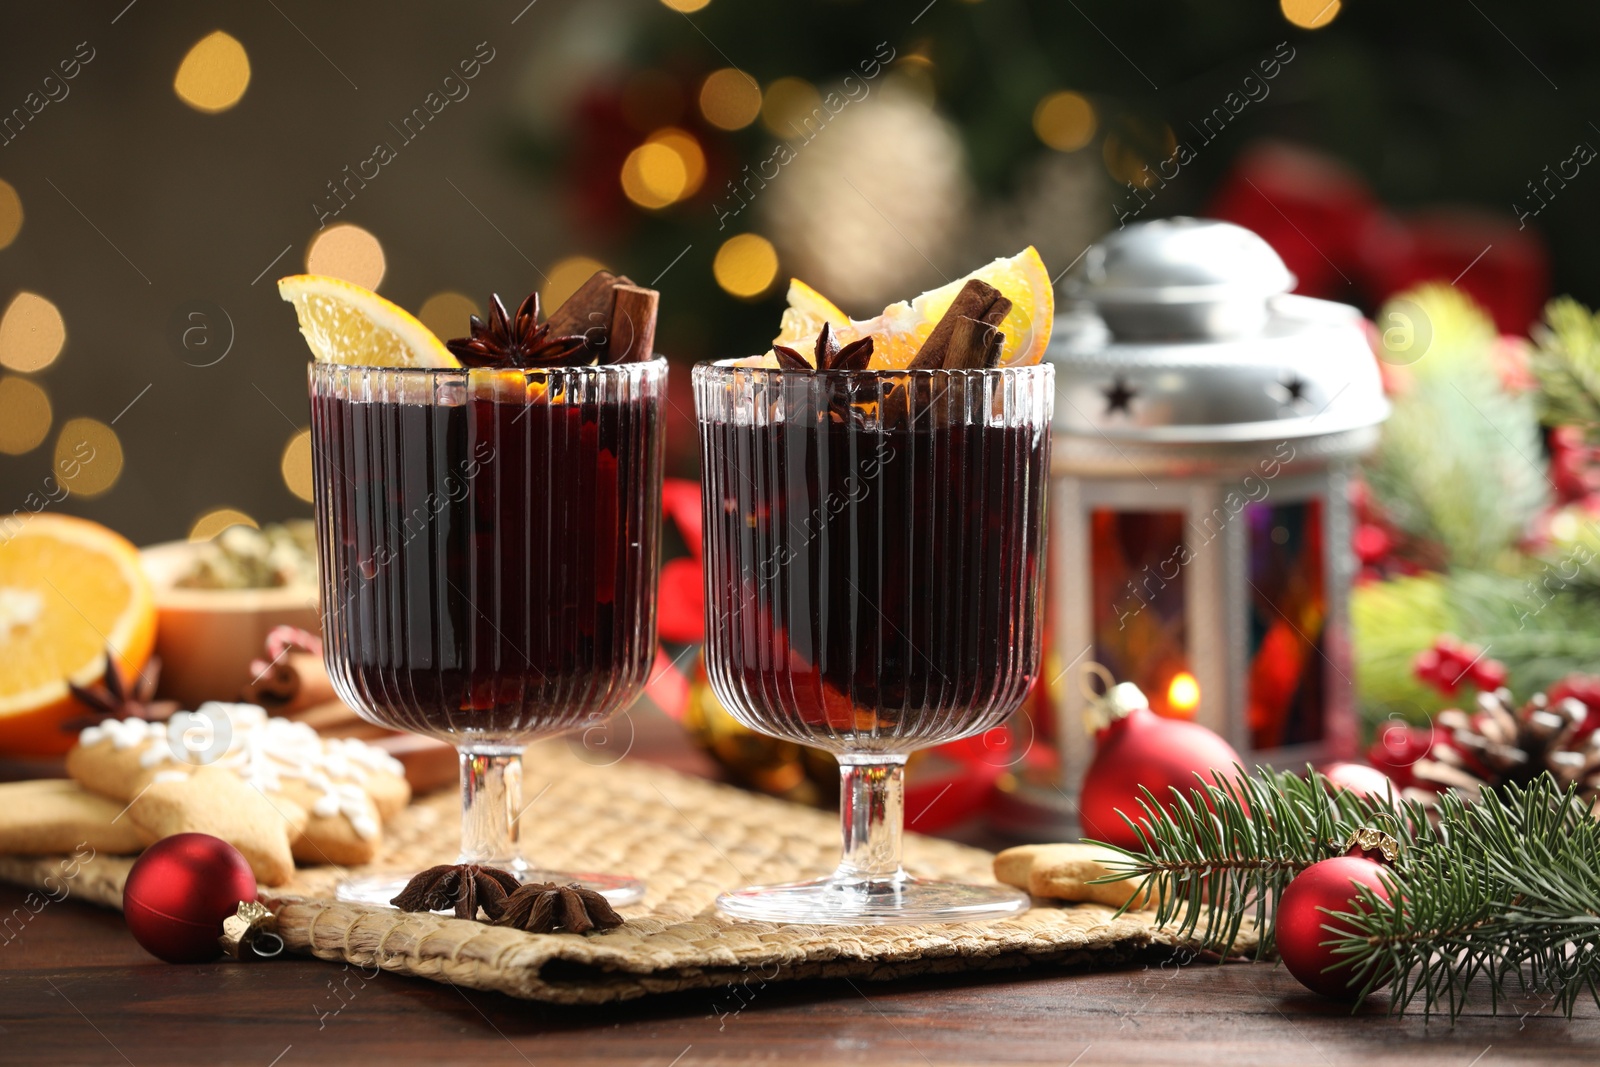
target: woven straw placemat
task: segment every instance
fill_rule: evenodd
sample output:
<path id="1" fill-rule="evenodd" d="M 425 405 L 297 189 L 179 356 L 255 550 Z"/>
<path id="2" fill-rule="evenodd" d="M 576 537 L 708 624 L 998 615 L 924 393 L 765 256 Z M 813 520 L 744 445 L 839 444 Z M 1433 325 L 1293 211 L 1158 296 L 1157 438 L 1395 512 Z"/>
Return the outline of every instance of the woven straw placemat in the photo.
<path id="1" fill-rule="evenodd" d="M 596 1003 L 688 989 L 821 977 L 879 980 L 918 974 L 1042 965 L 1109 965 L 1174 941 L 1143 912 L 1121 916 L 1099 905 L 1056 906 L 1043 901 L 1024 915 L 1001 922 L 898 927 L 795 926 L 727 920 L 714 911 L 714 897 L 728 887 L 824 874 L 837 860 L 839 826 L 832 815 L 633 761 L 598 768 L 582 762 L 563 745 L 530 748 L 524 771 L 529 805 L 523 820 L 524 850 L 552 869 L 620 872 L 644 878 L 649 892 L 642 903 L 621 910 L 629 922 L 619 929 L 585 936 L 531 934 L 470 921 L 335 902 L 330 888 L 348 872 L 332 868 L 302 869 L 295 883 L 278 891 L 280 931 L 291 951 L 540 1001 Z M 410 873 L 454 858 L 458 843 L 458 798 L 441 794 L 419 800 L 386 828 L 385 853 L 377 865 Z M 906 865 L 920 875 L 992 883 L 991 853 L 946 841 L 908 834 Z M 101 857 L 85 863 L 69 883 L 72 896 L 118 908 L 130 859 Z M 0 879 L 60 890 L 63 862 L 56 858 L 0 857 Z"/>

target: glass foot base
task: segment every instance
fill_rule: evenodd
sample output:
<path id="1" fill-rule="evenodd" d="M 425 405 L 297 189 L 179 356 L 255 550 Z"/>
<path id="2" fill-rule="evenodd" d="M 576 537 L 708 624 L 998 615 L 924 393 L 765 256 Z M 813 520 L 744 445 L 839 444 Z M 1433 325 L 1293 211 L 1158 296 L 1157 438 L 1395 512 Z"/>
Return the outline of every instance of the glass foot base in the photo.
<path id="1" fill-rule="evenodd" d="M 995 920 L 1019 915 L 1031 907 L 1028 894 L 1001 886 L 988 886 L 923 880 L 905 876 L 877 881 L 846 880 L 831 878 L 802 882 L 749 887 L 719 895 L 717 908 L 732 918 L 791 924 L 913 924 Z"/>
<path id="2" fill-rule="evenodd" d="M 549 871 L 525 867 L 509 868 L 521 883 L 551 882 L 561 885 L 575 883 L 599 892 L 612 906 L 622 906 L 638 902 L 645 894 L 645 885 L 640 880 L 625 876 L 587 872 L 577 873 Z M 337 886 L 335 894 L 339 901 L 387 907 L 417 872 L 391 871 L 346 880 Z"/>

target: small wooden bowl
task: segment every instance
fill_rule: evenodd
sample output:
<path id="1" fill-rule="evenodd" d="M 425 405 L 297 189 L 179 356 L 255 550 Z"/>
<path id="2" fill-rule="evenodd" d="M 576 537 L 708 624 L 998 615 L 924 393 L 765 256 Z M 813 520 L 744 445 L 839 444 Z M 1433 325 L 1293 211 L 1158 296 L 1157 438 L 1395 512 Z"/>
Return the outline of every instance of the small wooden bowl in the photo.
<path id="1" fill-rule="evenodd" d="M 176 582 L 192 569 L 202 546 L 178 540 L 141 549 L 141 560 L 153 586 L 159 619 L 155 651 L 162 661 L 159 695 L 176 701 L 189 710 L 208 700 L 234 701 L 251 678 L 250 662 L 263 655 L 266 636 L 276 626 L 289 625 L 320 633 L 318 590 L 305 587 L 240 590 L 178 588 Z"/>

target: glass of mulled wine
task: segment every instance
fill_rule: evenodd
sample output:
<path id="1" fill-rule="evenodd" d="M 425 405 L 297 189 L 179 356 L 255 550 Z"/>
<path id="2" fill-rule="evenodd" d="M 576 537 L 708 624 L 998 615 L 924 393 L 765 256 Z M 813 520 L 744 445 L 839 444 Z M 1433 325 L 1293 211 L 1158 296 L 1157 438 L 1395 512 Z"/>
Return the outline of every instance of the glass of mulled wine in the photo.
<path id="1" fill-rule="evenodd" d="M 370 722 L 447 741 L 460 752 L 463 820 L 460 862 L 503 868 L 524 881 L 581 881 L 623 904 L 642 897 L 643 885 L 628 877 L 540 871 L 520 855 L 521 755 L 530 740 L 599 723 L 641 694 L 654 655 L 666 362 L 536 370 L 423 370 L 313 364 L 310 371 L 315 504 L 321 571 L 325 660 L 338 695 Z M 344 884 L 341 898 L 387 904 L 406 879 L 378 876 Z"/>
<path id="2" fill-rule="evenodd" d="M 1001 722 L 1021 704 L 1038 669 L 1053 372 L 1049 365 L 981 370 L 838 371 L 796 373 L 727 364 L 701 364 L 693 373 L 702 450 L 708 673 L 713 690 L 734 716 L 753 730 L 829 750 L 840 762 L 843 855 L 835 872 L 817 880 L 746 888 L 723 894 L 717 904 L 730 916 L 789 923 L 909 923 L 999 918 L 1026 911 L 1028 895 L 1004 887 L 957 884 L 911 877 L 901 865 L 904 765 L 912 750 L 981 733 Z"/>

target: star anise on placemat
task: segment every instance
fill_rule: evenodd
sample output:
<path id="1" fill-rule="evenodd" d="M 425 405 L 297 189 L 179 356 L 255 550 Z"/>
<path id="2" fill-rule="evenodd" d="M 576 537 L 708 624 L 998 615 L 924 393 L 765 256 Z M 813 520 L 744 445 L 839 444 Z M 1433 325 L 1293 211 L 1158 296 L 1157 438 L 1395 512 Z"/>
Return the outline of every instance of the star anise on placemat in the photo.
<path id="1" fill-rule="evenodd" d="M 61 724 L 63 731 L 74 733 L 109 719 L 123 719 L 136 718 L 154 721 L 166 720 L 177 710 L 177 702 L 168 700 L 153 701 L 160 671 L 160 660 L 154 656 L 148 660 L 141 674 L 131 679 L 124 673 L 108 650 L 103 678 L 92 686 L 80 686 L 68 682 L 69 691 L 90 710 L 87 715 L 76 717 Z"/>
<path id="2" fill-rule="evenodd" d="M 574 883 L 563 886 L 552 883 L 530 883 L 519 888 L 507 899 L 497 924 L 535 933 L 551 933 L 561 931 L 582 934 L 594 929 L 611 929 L 623 925 L 625 921 L 599 892 Z"/>
<path id="3" fill-rule="evenodd" d="M 471 864 L 447 864 L 430 868 L 414 876 L 400 893 L 389 902 L 399 910 L 409 912 L 435 911 L 453 908 L 457 918 L 475 920 L 480 906 L 491 919 L 499 918 L 512 893 L 519 890 L 519 883 L 513 875 L 503 870 Z"/>
<path id="4" fill-rule="evenodd" d="M 488 323 L 473 315 L 470 319 L 470 337 L 447 341 L 446 346 L 465 367 L 494 367 L 512 369 L 531 369 L 590 363 L 595 356 L 582 334 L 554 335 L 549 323 L 541 323 L 538 293 L 533 293 L 523 301 L 514 316 L 509 314 L 498 293 L 491 296 Z"/>
<path id="5" fill-rule="evenodd" d="M 825 321 L 814 344 L 814 361 L 809 361 L 796 350 L 782 345 L 773 345 L 773 351 L 782 369 L 788 371 L 810 372 L 816 370 L 836 370 L 859 371 L 866 369 L 873 353 L 873 340 L 869 335 L 841 347 Z"/>

